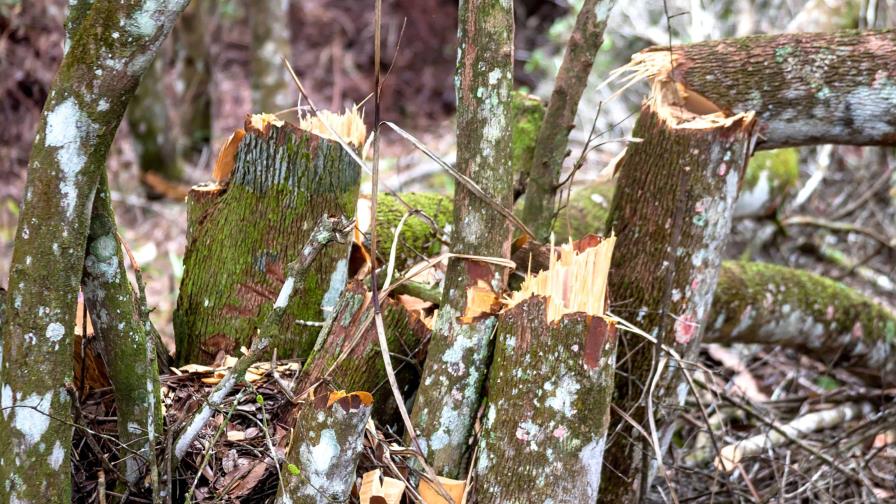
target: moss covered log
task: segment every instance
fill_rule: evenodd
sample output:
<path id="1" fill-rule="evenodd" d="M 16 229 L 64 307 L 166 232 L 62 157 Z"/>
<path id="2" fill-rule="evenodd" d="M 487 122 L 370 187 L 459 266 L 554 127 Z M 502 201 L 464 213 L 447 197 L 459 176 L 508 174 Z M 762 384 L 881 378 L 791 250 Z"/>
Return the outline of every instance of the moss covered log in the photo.
<path id="1" fill-rule="evenodd" d="M 193 191 L 192 198 L 207 198 L 198 204 L 208 208 L 200 215 L 190 210 L 192 226 L 184 260 L 184 274 L 174 320 L 178 362 L 211 363 L 219 352 L 235 354 L 241 346 L 249 344 L 259 323 L 266 316 L 283 280 L 283 269 L 288 258 L 297 256 L 319 216 L 330 214 L 354 217 L 360 181 L 360 168 L 338 144 L 292 126 L 268 124 L 261 129 L 254 128 L 247 120 L 246 133 L 238 147 L 233 175 L 221 191 Z M 347 246 L 326 248 L 309 272 L 303 292 L 292 299 L 281 326 L 280 337 L 274 344 L 281 357 L 306 357 L 314 344 L 318 330 L 300 321 L 323 321 L 333 309 L 346 280 L 348 251 Z"/>
<path id="2" fill-rule="evenodd" d="M 159 375 L 156 359 L 156 343 L 147 321 L 143 320 L 126 271 L 112 208 L 106 176 L 102 174 L 93 206 L 82 283 L 84 297 L 95 334 L 99 339 L 103 356 L 113 388 L 116 406 L 119 441 L 128 448 L 120 453 L 124 466 L 121 471 L 129 485 L 137 485 L 147 469 L 155 471 L 157 466 L 154 461 L 157 439 L 162 430 L 162 416 Z M 157 484 L 159 474 L 153 472 L 151 480 Z"/>
<path id="3" fill-rule="evenodd" d="M 674 47 L 674 67 L 667 75 L 683 85 L 696 100 L 703 98 L 726 112 L 755 111 L 762 127 L 757 149 L 818 144 L 896 145 L 896 51 L 896 30 L 876 31 L 845 31 L 833 33 L 762 35 L 704 42 Z M 632 59 L 654 58 L 663 65 L 668 65 L 668 47 L 654 47 L 640 53 Z"/>
<path id="4" fill-rule="evenodd" d="M 736 196 L 754 140 L 755 117 L 750 113 L 728 117 L 704 116 L 686 107 L 672 85 L 665 84 L 644 102 L 632 135 L 645 140 L 628 146 L 617 167 L 619 176 L 606 228 L 618 236 L 609 286 L 615 300 L 626 303 L 615 311 L 688 359 L 701 342 L 703 326 L 708 317 L 724 249 L 730 230 Z M 611 430 L 621 429 L 621 434 L 608 444 L 605 462 L 609 466 L 601 483 L 601 499 L 607 502 L 638 502 L 638 495 L 647 489 L 638 480 L 648 477 L 648 459 L 642 460 L 641 436 L 620 417 L 614 417 Z M 629 378 L 617 384 L 614 404 L 644 426 L 647 412 L 643 395 L 661 358 L 669 358 L 654 345 L 644 344 L 640 336 L 626 335 L 624 347 L 630 352 L 620 358 L 620 372 Z M 684 400 L 683 380 L 673 359 L 669 361 L 654 390 L 656 408 L 654 412 L 659 429 L 665 428 L 665 407 Z"/>
<path id="5" fill-rule="evenodd" d="M 282 57 L 291 60 L 290 31 L 290 0 L 254 0 L 248 10 L 249 23 L 251 34 L 251 54 L 250 66 L 252 105 L 256 112 L 274 113 L 297 105 L 297 92 L 282 63 Z"/>
<path id="6" fill-rule="evenodd" d="M 329 391 L 326 385 L 319 385 L 299 413 L 292 433 L 284 476 L 284 484 L 280 486 L 275 503 L 280 504 L 325 504 L 349 502 L 356 479 L 356 470 L 363 447 L 363 436 L 372 408 L 373 398 L 364 391 L 347 394 Z"/>
<path id="7" fill-rule="evenodd" d="M 452 239 L 452 252 L 509 259 L 511 231 L 508 221 L 493 208 L 493 203 L 511 209 L 513 197 L 513 177 L 510 136 L 514 26 L 512 2 L 501 0 L 477 0 L 462 2 L 459 9 L 459 53 L 456 73 L 457 115 L 457 170 L 468 177 L 492 198 L 493 202 L 486 201 L 462 185 L 455 187 Z M 465 459 L 469 446 L 468 441 L 480 400 L 496 318 L 488 315 L 462 322 L 461 317 L 466 314 L 468 287 L 485 285 L 499 293 L 506 283 L 507 273 L 475 261 L 452 259 L 448 264 L 442 301 L 412 415 L 412 422 L 418 430 L 417 437 L 422 452 L 438 475 L 456 479 L 465 475 Z"/>
<path id="8" fill-rule="evenodd" d="M 603 42 L 604 31 L 615 0 L 585 0 L 578 15 L 561 63 L 544 119 L 543 126 L 539 131 L 531 164 L 529 182 L 526 189 L 525 204 L 521 218 L 532 230 L 538 239 L 545 240 L 550 233 L 555 211 L 555 201 L 562 164 L 567 155 L 569 133 L 573 129 L 580 99 L 584 91 L 598 51 Z"/>
<path id="9" fill-rule="evenodd" d="M 613 390 L 617 338 L 615 328 L 600 317 L 577 313 L 566 315 L 556 322 L 547 322 L 545 297 L 531 297 L 500 315 L 496 331 L 494 359 L 489 370 L 488 397 L 479 443 L 476 464 L 478 503 L 522 503 L 526 502 L 595 503 L 601 478 L 602 462 Z"/>
<path id="10" fill-rule="evenodd" d="M 301 391 L 317 381 L 324 378 L 338 389 L 368 391 L 374 396 L 373 416 L 380 425 L 391 425 L 400 431 L 402 427 L 393 395 L 389 386 L 369 303 L 370 296 L 367 290 L 360 282 L 354 281 L 349 284 L 338 302 L 334 315 L 322 329 L 315 348 L 303 370 L 302 385 L 296 388 Z M 430 331 L 416 315 L 411 313 L 397 302 L 390 299 L 384 299 L 382 305 L 383 321 L 390 353 L 398 358 L 395 373 L 403 395 L 407 400 L 415 392 L 426 353 L 426 345 Z"/>
<path id="11" fill-rule="evenodd" d="M 0 443 L 0 502 L 70 502 L 71 492 L 69 457 L 72 436 L 70 402 L 64 387 L 72 375 L 71 347 L 78 291 L 82 274 L 93 198 L 115 133 L 139 81 L 187 0 L 139 1 L 98 1 L 73 5 L 78 21 L 70 20 L 67 50 L 46 102 L 29 161 L 28 177 L 10 274 L 7 320 L 2 329 L 2 360 L 0 405 L 3 409 Z"/>
<path id="12" fill-rule="evenodd" d="M 896 315 L 868 298 L 838 282 L 807 272 L 771 264 L 728 261 L 722 269 L 705 337 L 706 341 L 722 343 L 759 343 L 795 347 L 820 360 L 849 368 L 874 383 L 890 386 L 896 382 Z"/>

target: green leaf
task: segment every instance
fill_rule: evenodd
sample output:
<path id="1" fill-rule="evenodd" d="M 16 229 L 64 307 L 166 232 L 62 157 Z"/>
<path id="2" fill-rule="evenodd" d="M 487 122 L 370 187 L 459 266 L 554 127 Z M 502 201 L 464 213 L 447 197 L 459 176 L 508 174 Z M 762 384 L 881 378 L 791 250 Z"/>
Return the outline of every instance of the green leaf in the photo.
<path id="1" fill-rule="evenodd" d="M 259 405 L 263 405 L 264 404 L 264 400 L 261 394 L 257 394 L 256 397 L 256 401 Z"/>
<path id="2" fill-rule="evenodd" d="M 287 465 L 288 472 L 289 471 L 292 475 L 297 476 L 300 474 L 300 469 L 295 465 L 291 463 Z"/>
<path id="3" fill-rule="evenodd" d="M 826 391 L 830 391 L 835 390 L 841 386 L 839 381 L 829 376 L 819 376 L 815 381 L 817 385 L 821 388 Z"/>

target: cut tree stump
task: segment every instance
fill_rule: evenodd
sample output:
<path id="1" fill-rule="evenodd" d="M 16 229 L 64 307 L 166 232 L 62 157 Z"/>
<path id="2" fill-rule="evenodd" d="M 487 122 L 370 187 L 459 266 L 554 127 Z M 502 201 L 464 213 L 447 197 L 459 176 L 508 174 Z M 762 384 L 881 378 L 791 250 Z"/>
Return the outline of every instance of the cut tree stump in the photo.
<path id="1" fill-rule="evenodd" d="M 644 104 L 632 134 L 644 141 L 630 144 L 617 166 L 619 176 L 607 226 L 618 238 L 609 285 L 615 301 L 621 304 L 614 311 L 687 359 L 698 348 L 709 313 L 722 260 L 721 255 L 728 237 L 738 191 L 755 138 L 753 113 L 704 115 L 692 109 L 673 81 L 659 78 Z M 646 395 L 650 392 L 662 450 L 669 441 L 664 437 L 665 415 L 669 407 L 684 400 L 687 390 L 678 362 L 639 335 L 628 333 L 619 346 L 627 353 L 619 357 L 620 373 L 628 378 L 617 384 L 614 404 L 649 431 Z M 605 474 L 600 492 L 602 502 L 638 502 L 638 494 L 646 490 L 654 451 L 650 443 L 621 416 L 614 416 L 610 431 L 622 430 L 607 446 Z M 662 375 L 654 379 L 654 373 L 662 366 Z M 638 478 L 647 478 L 642 486 Z"/>
<path id="2" fill-rule="evenodd" d="M 608 239 L 571 259 L 571 246 L 555 266 L 537 275 L 550 277 L 529 291 L 525 282 L 522 293 L 513 293 L 515 303 L 500 315 L 496 332 L 494 358 L 489 371 L 488 394 L 475 466 L 478 502 L 485 504 L 535 502 L 576 503 L 596 501 L 600 482 L 614 380 L 617 337 L 615 323 L 604 318 L 607 273 L 614 239 Z"/>
<path id="3" fill-rule="evenodd" d="M 299 413 L 293 431 L 287 458 L 287 471 L 283 473 L 284 483 L 279 488 L 276 504 L 327 504 L 348 502 L 356 479 L 356 470 L 363 446 L 363 436 L 372 409 L 373 397 L 365 392 L 329 392 L 325 384 L 315 388 L 313 395 Z"/>
<path id="4" fill-rule="evenodd" d="M 282 284 L 285 261 L 298 255 L 319 216 L 328 214 L 354 217 L 360 182 L 360 168 L 337 143 L 266 116 L 252 116 L 247 122 L 229 179 L 220 181 L 218 186 L 195 187 L 188 198 L 189 238 L 184 260 L 184 274 L 174 319 L 178 363 L 211 363 L 219 353 L 235 354 L 241 346 L 249 346 L 257 326 L 266 315 Z M 321 253 L 308 275 L 304 291 L 292 298 L 281 326 L 280 338 L 274 344 L 280 357 L 306 357 L 316 339 L 318 327 L 302 325 L 302 321 L 321 322 L 330 314 L 346 282 L 349 248 L 329 247 Z"/>

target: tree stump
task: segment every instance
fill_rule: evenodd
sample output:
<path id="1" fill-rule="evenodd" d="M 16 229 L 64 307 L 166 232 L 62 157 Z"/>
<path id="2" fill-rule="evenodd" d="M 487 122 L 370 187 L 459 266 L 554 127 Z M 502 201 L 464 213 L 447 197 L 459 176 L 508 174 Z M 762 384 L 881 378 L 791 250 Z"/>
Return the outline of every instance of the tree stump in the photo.
<path id="1" fill-rule="evenodd" d="M 231 176 L 216 187 L 193 188 L 188 199 L 189 206 L 201 208 L 188 211 L 190 218 L 189 240 L 184 260 L 184 274 L 174 320 L 178 362 L 211 363 L 220 352 L 234 354 L 243 345 L 248 346 L 260 321 L 264 319 L 283 281 L 283 269 L 288 258 L 297 256 L 320 216 L 326 214 L 354 217 L 360 182 L 360 168 L 337 143 L 266 116 L 256 116 L 247 120 L 245 135 L 240 142 Z M 348 250 L 347 246 L 325 249 L 309 271 L 304 291 L 292 297 L 281 326 L 280 339 L 273 344 L 281 357 L 306 357 L 314 344 L 319 328 L 305 325 L 301 321 L 322 322 L 333 309 L 346 282 Z"/>

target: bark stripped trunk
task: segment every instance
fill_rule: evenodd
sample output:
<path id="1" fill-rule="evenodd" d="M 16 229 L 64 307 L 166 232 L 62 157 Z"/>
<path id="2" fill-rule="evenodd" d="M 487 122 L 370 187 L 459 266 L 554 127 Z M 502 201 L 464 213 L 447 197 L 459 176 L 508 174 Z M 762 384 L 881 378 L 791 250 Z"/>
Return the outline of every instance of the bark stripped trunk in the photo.
<path id="1" fill-rule="evenodd" d="M 289 0 L 254 0 L 251 5 L 248 14 L 252 40 L 251 78 L 252 96 L 252 104 L 255 111 L 273 113 L 296 106 L 297 94 L 294 86 L 284 68 L 281 58 L 291 59 L 290 33 Z"/>
<path id="2" fill-rule="evenodd" d="M 153 2 L 100 2 L 75 8 L 80 28 L 69 34 L 68 48 L 46 104 L 29 163 L 28 180 L 10 275 L 8 319 L 2 328 L 3 354 L 0 403 L 4 409 L 0 429 L 0 479 L 8 483 L 0 486 L 0 500 L 7 502 L 69 502 L 71 488 L 69 462 L 71 435 L 69 401 L 63 385 L 72 377 L 71 346 L 78 290 L 83 268 L 92 201 L 113 136 L 140 79 L 187 0 Z"/>
<path id="3" fill-rule="evenodd" d="M 446 273 L 444 294 L 412 416 L 422 451 L 438 475 L 456 479 L 463 474 L 469 437 L 480 400 L 496 318 L 488 314 L 468 322 L 460 321 L 467 309 L 467 289 L 481 284 L 499 293 L 506 282 L 506 273 L 474 261 L 451 259 Z M 511 135 L 507 133 L 510 127 L 513 56 L 513 2 L 494 0 L 467 0 L 459 8 L 459 52 L 457 74 L 458 111 L 457 116 L 458 148 L 457 169 L 475 182 L 500 205 L 510 209 L 512 201 Z M 511 226 L 487 203 L 458 183 L 455 193 L 454 226 L 451 238 L 452 252 L 509 258 Z"/>
<path id="4" fill-rule="evenodd" d="M 184 274 L 174 319 L 178 362 L 211 363 L 220 352 L 235 354 L 242 345 L 249 345 L 259 321 L 266 316 L 283 280 L 283 269 L 288 258 L 297 256 L 320 215 L 333 214 L 354 217 L 360 182 L 360 168 L 337 143 L 287 124 L 280 126 L 269 123 L 254 127 L 249 119 L 237 153 L 233 175 L 220 191 L 192 191 L 206 209 L 196 218 L 197 211 L 190 211 L 192 226 L 184 260 Z M 301 295 L 294 296 L 287 309 L 278 339 L 273 343 L 281 357 L 307 356 L 317 338 L 317 327 L 301 325 L 301 321 L 322 321 L 331 313 L 346 281 L 348 250 L 346 246 L 326 248 L 312 267 Z"/>
<path id="5" fill-rule="evenodd" d="M 328 391 L 325 385 L 319 385 L 313 395 L 299 413 L 291 439 L 287 462 L 298 469 L 298 473 L 288 470 L 284 474 L 285 482 L 280 488 L 275 502 L 279 504 L 324 504 L 348 502 L 356 479 L 356 469 L 363 446 L 363 435 L 372 409 L 373 397 L 365 392 L 354 392 L 346 395 Z"/>
<path id="6" fill-rule="evenodd" d="M 612 205 L 607 228 L 618 235 L 610 289 L 619 304 L 618 313 L 688 359 L 701 340 L 721 264 L 721 254 L 729 233 L 735 200 L 754 139 L 754 117 L 749 113 L 731 117 L 701 116 L 678 106 L 682 103 L 671 83 L 659 81 L 642 109 L 632 135 L 644 141 L 629 146 L 619 165 L 618 187 Z M 602 502 L 634 502 L 645 489 L 639 483 L 639 476 L 649 482 L 647 463 L 653 452 L 639 449 L 641 434 L 628 427 L 625 420 L 615 415 L 610 430 L 623 429 L 607 446 L 606 470 L 600 492 Z M 614 404 L 644 425 L 648 413 L 643 397 L 659 362 L 669 356 L 637 335 L 626 335 L 620 347 L 631 353 L 619 357 L 621 373 L 628 378 L 617 385 Z M 681 402 L 687 390 L 673 360 L 669 359 L 653 393 L 657 423 L 663 426 L 662 410 L 671 403 L 666 397 L 677 395 Z"/>
<path id="7" fill-rule="evenodd" d="M 567 156 L 567 148 L 569 133 L 573 128 L 580 98 L 585 88 L 597 53 L 603 42 L 603 36 L 609 14 L 616 0 L 585 0 L 568 43 L 548 105 L 543 124 L 539 132 L 531 167 L 522 219 L 530 227 L 538 239 L 546 239 L 550 233 L 555 210 L 555 198 L 563 161 Z"/>
<path id="8" fill-rule="evenodd" d="M 570 314 L 555 322 L 547 322 L 545 297 L 533 297 L 502 314 L 497 327 L 495 354 L 489 373 L 488 400 L 476 462 L 478 503 L 533 502 L 579 503 L 596 501 L 600 480 L 615 372 L 616 328 L 600 317 L 579 313 Z"/>
<path id="9" fill-rule="evenodd" d="M 729 261 L 723 264 L 704 340 L 719 343 L 758 343 L 796 347 L 821 360 L 849 368 L 869 381 L 890 386 L 896 381 L 896 314 L 882 307 L 863 295 L 833 280 L 807 272 L 770 264 Z"/>
<path id="10" fill-rule="evenodd" d="M 93 207 L 82 282 L 85 302 L 91 315 L 95 335 L 99 338 L 104 359 L 113 388 L 116 406 L 119 441 L 129 448 L 119 453 L 125 464 L 122 473 L 130 485 L 137 485 L 147 467 L 152 471 L 151 479 L 154 484 L 154 495 L 158 497 L 155 449 L 158 435 L 162 429 L 162 417 L 156 347 L 151 327 L 143 320 L 124 265 L 124 259 L 119 242 L 106 176 L 102 174 Z M 131 451 L 139 452 L 135 457 Z"/>
<path id="11" fill-rule="evenodd" d="M 762 35 L 697 43 L 673 48 L 674 65 L 670 77 L 685 86 L 695 102 L 708 100 L 726 112 L 755 111 L 762 124 L 757 149 L 817 144 L 896 145 L 896 30 L 877 31 L 770 35 Z M 667 47 L 654 47 L 639 53 L 632 60 L 658 60 L 667 66 L 669 55 Z"/>

